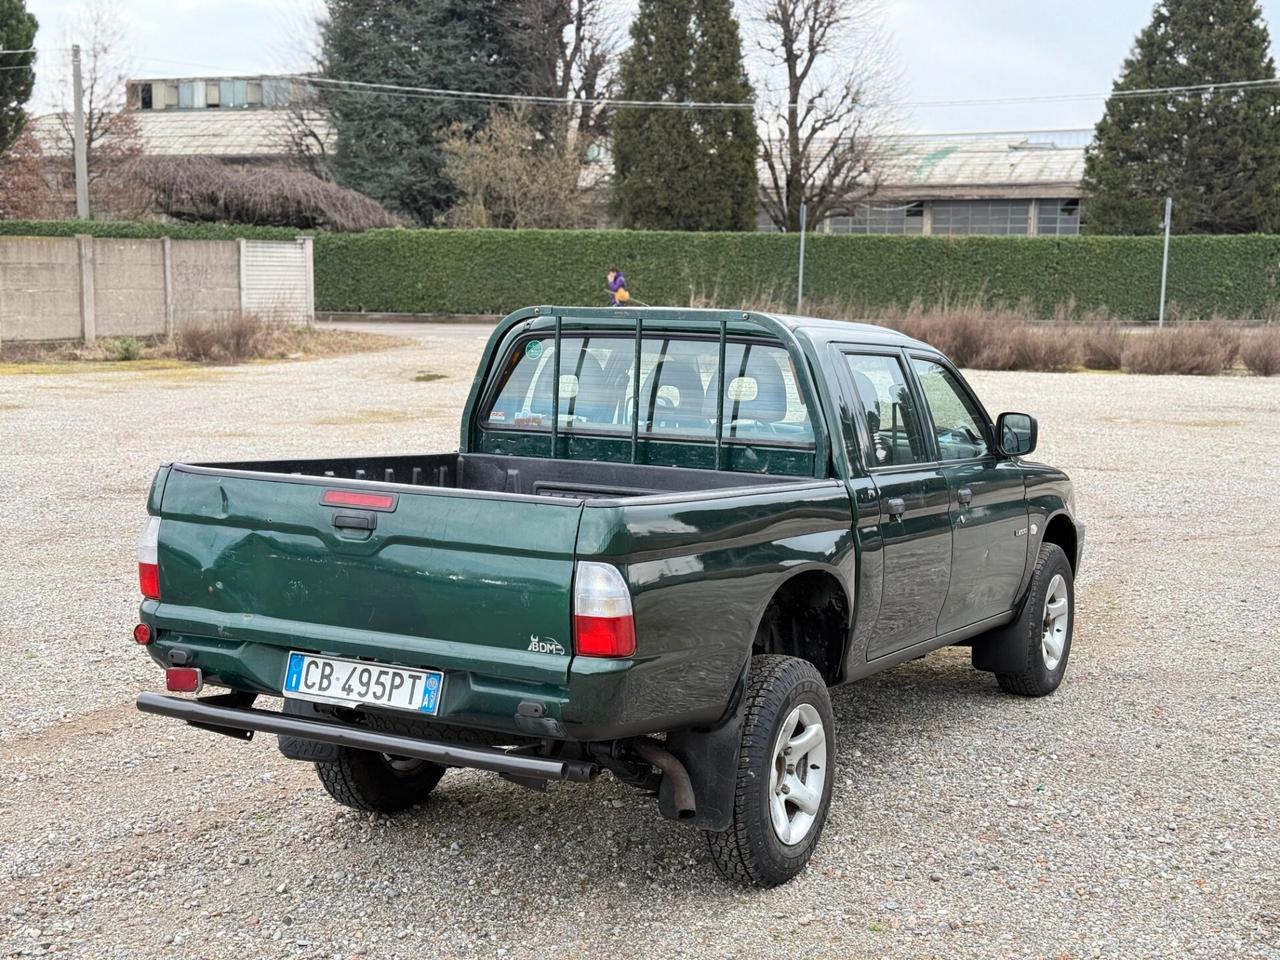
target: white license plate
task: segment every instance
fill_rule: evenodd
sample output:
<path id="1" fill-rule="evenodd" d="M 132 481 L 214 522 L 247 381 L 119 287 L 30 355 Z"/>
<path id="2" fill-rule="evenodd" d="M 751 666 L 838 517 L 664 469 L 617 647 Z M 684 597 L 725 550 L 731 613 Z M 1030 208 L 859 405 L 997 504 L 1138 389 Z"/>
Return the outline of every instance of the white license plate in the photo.
<path id="1" fill-rule="evenodd" d="M 370 705 L 411 711 L 431 715 L 437 714 L 443 686 L 443 675 L 440 671 L 407 669 L 370 662 L 290 652 L 282 693 L 293 698 L 339 705 Z"/>

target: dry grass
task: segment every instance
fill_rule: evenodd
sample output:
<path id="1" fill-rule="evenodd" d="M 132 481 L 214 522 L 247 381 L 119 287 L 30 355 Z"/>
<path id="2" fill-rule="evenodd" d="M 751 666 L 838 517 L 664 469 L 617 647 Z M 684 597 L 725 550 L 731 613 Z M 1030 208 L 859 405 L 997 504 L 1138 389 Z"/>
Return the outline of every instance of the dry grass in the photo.
<path id="1" fill-rule="evenodd" d="M 208 324 L 184 329 L 171 341 L 161 338 L 110 338 L 88 345 L 71 342 L 49 343 L 4 343 L 0 348 L 0 373 L 47 373 L 67 369 L 83 371 L 87 368 L 108 370 L 170 369 L 195 364 L 229 365 L 251 361 L 316 358 L 387 349 L 413 342 L 404 338 L 354 331 L 319 330 L 311 326 L 275 321 L 248 314 L 219 318 Z"/>
<path id="2" fill-rule="evenodd" d="M 1268 377 L 1280 374 L 1280 326 L 1247 332 L 1241 339 L 1239 353 L 1241 361 L 1248 370 L 1255 375 Z"/>
<path id="3" fill-rule="evenodd" d="M 1240 351 L 1241 337 L 1239 329 L 1219 321 L 1195 325 L 1172 326 L 1133 335 L 1126 346 L 1123 358 L 1124 366 L 1130 373 L 1147 374 L 1220 375 L 1233 366 Z"/>
<path id="4" fill-rule="evenodd" d="M 1094 322 L 1081 328 L 1080 332 L 1082 365 L 1088 369 L 1097 370 L 1122 370 L 1124 351 L 1128 341 L 1128 336 L 1117 322 Z"/>

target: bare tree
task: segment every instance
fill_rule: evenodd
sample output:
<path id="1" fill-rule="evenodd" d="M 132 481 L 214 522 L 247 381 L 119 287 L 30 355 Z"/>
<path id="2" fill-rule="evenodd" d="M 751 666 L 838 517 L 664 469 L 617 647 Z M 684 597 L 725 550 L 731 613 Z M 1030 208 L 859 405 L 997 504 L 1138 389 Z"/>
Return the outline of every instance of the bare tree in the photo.
<path id="1" fill-rule="evenodd" d="M 44 158 L 39 142 L 28 125 L 7 151 L 0 155 L 0 219 L 41 219 L 49 216 L 55 205 L 43 173 Z"/>
<path id="2" fill-rule="evenodd" d="M 879 186 L 879 142 L 889 121 L 884 95 L 893 80 L 888 46 L 880 31 L 879 0 L 750 0 L 752 17 L 757 21 L 757 44 L 768 65 L 762 107 L 761 155 L 766 174 L 762 204 L 774 224 L 783 231 L 799 231 L 801 202 L 806 205 L 809 225 L 820 223 L 839 209 L 869 197 Z"/>
<path id="3" fill-rule="evenodd" d="M 583 102 L 604 98 L 612 87 L 621 32 L 610 25 L 607 0 L 514 0 L 508 7 L 509 27 L 522 63 L 526 65 L 526 93 L 565 101 L 566 106 L 535 111 L 532 118 L 548 139 L 557 140 L 569 133 L 592 143 L 607 132 L 608 113 L 601 107 Z"/>
<path id="4" fill-rule="evenodd" d="M 585 226 L 589 213 L 588 165 L 574 143 L 544 141 L 527 108 L 493 110 L 486 126 L 476 133 L 456 126 L 444 144 L 448 175 L 464 197 L 450 212 L 450 225 L 474 228 L 490 227 L 568 229 Z"/>
<path id="5" fill-rule="evenodd" d="M 130 72 L 126 33 L 117 8 L 108 0 L 88 0 L 67 38 L 65 60 L 60 69 L 57 91 L 61 127 L 54 151 L 70 160 L 74 149 L 72 72 L 69 53 L 72 42 L 81 44 L 86 150 L 90 196 L 93 203 L 111 216 L 135 216 L 145 212 L 150 198 L 126 174 L 131 162 L 143 153 L 138 122 L 127 99 L 126 85 Z"/>

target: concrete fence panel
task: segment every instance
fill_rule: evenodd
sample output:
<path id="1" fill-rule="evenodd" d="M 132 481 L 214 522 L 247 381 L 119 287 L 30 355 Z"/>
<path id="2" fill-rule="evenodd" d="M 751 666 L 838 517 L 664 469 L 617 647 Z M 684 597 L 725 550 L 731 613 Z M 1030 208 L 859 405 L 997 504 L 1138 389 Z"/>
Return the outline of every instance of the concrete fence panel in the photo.
<path id="1" fill-rule="evenodd" d="M 95 331 L 97 337 L 142 336 L 160 335 L 165 332 L 165 291 L 163 242 L 158 240 L 97 239 L 93 242 Z"/>
<path id="2" fill-rule="evenodd" d="M 268 317 L 309 322 L 314 319 L 313 287 L 311 276 L 312 251 L 310 238 L 301 238 L 295 242 L 241 240 L 241 305 L 245 311 Z"/>
<path id="3" fill-rule="evenodd" d="M 172 250 L 174 321 L 177 332 L 189 326 L 202 326 L 238 315 L 240 308 L 240 262 L 238 244 L 234 241 L 199 241 L 172 241 Z"/>
<path id="4" fill-rule="evenodd" d="M 78 339 L 83 336 L 78 240 L 71 238 L 0 238 L 0 341 Z"/>

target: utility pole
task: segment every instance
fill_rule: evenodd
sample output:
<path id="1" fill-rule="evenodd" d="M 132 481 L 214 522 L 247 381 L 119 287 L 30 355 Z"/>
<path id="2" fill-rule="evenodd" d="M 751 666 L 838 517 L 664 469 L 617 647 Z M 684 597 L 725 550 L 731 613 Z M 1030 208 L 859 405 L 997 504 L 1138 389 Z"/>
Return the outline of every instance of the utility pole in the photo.
<path id="1" fill-rule="evenodd" d="M 1165 314 L 1171 226 L 1171 214 L 1173 202 L 1172 197 L 1167 197 L 1165 207 L 1164 242 L 1160 297 L 1158 327 L 1163 329 Z"/>
<path id="2" fill-rule="evenodd" d="M 87 151 L 81 70 L 81 47 L 77 44 L 72 46 L 73 94 L 74 105 L 73 112 L 74 164 L 76 199 L 76 215 L 79 220 L 88 220 L 90 216 L 88 192 Z"/>
<path id="3" fill-rule="evenodd" d="M 807 213 L 807 205 L 802 201 L 800 205 L 800 238 L 799 261 L 798 283 L 797 314 L 802 313 L 802 309 L 804 294 L 805 241 Z"/>

